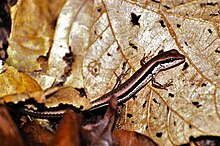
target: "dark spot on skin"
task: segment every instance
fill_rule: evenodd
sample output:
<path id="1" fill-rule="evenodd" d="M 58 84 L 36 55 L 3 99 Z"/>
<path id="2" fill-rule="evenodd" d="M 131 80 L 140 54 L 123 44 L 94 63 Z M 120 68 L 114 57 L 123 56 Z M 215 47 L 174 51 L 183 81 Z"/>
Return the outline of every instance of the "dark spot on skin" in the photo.
<path id="1" fill-rule="evenodd" d="M 186 42 L 184 42 L 187 47 L 188 45 L 188 43 Z"/>
<path id="2" fill-rule="evenodd" d="M 98 8 L 97 11 L 97 12 L 101 12 L 102 10 L 102 8 Z"/>
<path id="3" fill-rule="evenodd" d="M 131 121 L 131 123 L 134 123 L 134 121 Z"/>
<path id="4" fill-rule="evenodd" d="M 194 83 L 192 83 L 191 86 L 194 86 Z"/>
<path id="5" fill-rule="evenodd" d="M 176 121 L 174 121 L 174 126 L 176 126 Z"/>
<path id="6" fill-rule="evenodd" d="M 143 105 L 143 108 L 147 107 L 146 106 L 147 101 L 145 101 Z"/>
<path id="7" fill-rule="evenodd" d="M 213 74 L 218 77 L 218 74 L 216 73 Z"/>
<path id="8" fill-rule="evenodd" d="M 97 32 L 98 31 L 94 30 L 94 33 L 97 34 Z"/>
<path id="9" fill-rule="evenodd" d="M 129 118 L 133 117 L 133 115 L 128 113 L 127 116 Z"/>
<path id="10" fill-rule="evenodd" d="M 145 129 L 146 129 L 147 131 L 148 127 L 147 125 Z"/>
<path id="11" fill-rule="evenodd" d="M 156 120 L 158 118 L 154 117 L 152 118 Z"/>
<path id="12" fill-rule="evenodd" d="M 62 45 L 59 46 L 62 47 Z"/>
<path id="13" fill-rule="evenodd" d="M 159 20 L 159 22 L 164 29 L 166 26 L 163 20 Z"/>
<path id="14" fill-rule="evenodd" d="M 203 105 L 198 104 L 200 103 L 196 101 L 191 103 L 198 108 L 202 106 Z"/>
<path id="15" fill-rule="evenodd" d="M 112 56 L 112 54 L 108 53 L 107 52 L 107 56 Z"/>
<path id="16" fill-rule="evenodd" d="M 201 87 L 202 86 L 203 87 L 207 85 L 206 83 L 202 83 Z"/>
<path id="17" fill-rule="evenodd" d="M 100 39 L 102 39 L 102 36 L 100 36 Z"/>
<path id="18" fill-rule="evenodd" d="M 157 134 L 156 132 L 156 137 L 161 138 L 162 136 L 162 132 L 158 132 Z"/>
<path id="19" fill-rule="evenodd" d="M 190 65 L 186 62 L 185 61 L 182 71 L 186 70 L 189 66 Z"/>
<path id="20" fill-rule="evenodd" d="M 167 105 L 167 110 L 169 113 L 169 107 Z"/>
<path id="21" fill-rule="evenodd" d="M 182 26 L 179 24 L 177 24 L 177 28 L 180 28 Z"/>
<path id="22" fill-rule="evenodd" d="M 212 34 L 212 30 L 210 29 L 208 29 L 208 31 L 211 35 Z"/>
<path id="23" fill-rule="evenodd" d="M 216 53 L 220 53 L 220 50 L 216 49 L 215 51 Z"/>
<path id="24" fill-rule="evenodd" d="M 170 97 L 174 97 L 174 94 L 170 93 L 167 95 Z"/>
<path id="25" fill-rule="evenodd" d="M 133 25 L 141 26 L 140 25 L 140 23 L 138 22 L 141 16 L 142 15 L 138 15 L 138 17 L 135 13 L 131 13 L 131 21 Z"/>

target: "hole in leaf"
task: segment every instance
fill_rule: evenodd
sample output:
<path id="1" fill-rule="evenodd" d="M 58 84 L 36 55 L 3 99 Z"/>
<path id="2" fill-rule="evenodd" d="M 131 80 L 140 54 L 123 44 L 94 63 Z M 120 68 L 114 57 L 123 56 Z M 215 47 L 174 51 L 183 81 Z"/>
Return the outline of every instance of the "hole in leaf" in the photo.
<path id="1" fill-rule="evenodd" d="M 208 31 L 211 35 L 212 34 L 212 30 L 210 29 L 208 29 Z"/>
<path id="2" fill-rule="evenodd" d="M 174 94 L 170 93 L 167 95 L 170 97 L 174 97 Z"/>
<path id="3" fill-rule="evenodd" d="M 159 20 L 159 22 L 164 29 L 166 26 L 163 20 Z"/>
<path id="4" fill-rule="evenodd" d="M 179 24 L 177 24 L 177 28 L 180 28 L 182 26 Z"/>
<path id="5" fill-rule="evenodd" d="M 133 115 L 128 113 L 127 116 L 129 118 L 133 117 Z"/>
<path id="6" fill-rule="evenodd" d="M 159 138 L 162 137 L 162 132 L 158 132 L 157 134 L 156 132 L 156 136 Z"/>
<path id="7" fill-rule="evenodd" d="M 136 15 L 135 13 L 131 13 L 131 21 L 133 25 L 137 25 L 140 26 L 140 23 L 138 22 L 141 16 L 142 15 Z"/>
<path id="8" fill-rule="evenodd" d="M 190 65 L 186 62 L 185 61 L 182 71 L 186 70 L 189 66 Z"/>

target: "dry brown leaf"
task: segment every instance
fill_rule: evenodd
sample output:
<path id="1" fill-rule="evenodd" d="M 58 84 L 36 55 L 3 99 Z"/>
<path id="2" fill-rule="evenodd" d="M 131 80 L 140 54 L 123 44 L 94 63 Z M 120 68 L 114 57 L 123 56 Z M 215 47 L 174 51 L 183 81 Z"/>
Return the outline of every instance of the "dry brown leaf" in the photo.
<path id="1" fill-rule="evenodd" d="M 78 108 L 83 107 L 83 110 L 89 109 L 91 106 L 89 100 L 85 97 L 81 97 L 79 92 L 74 89 L 75 88 L 69 87 L 62 87 L 62 88 L 52 94 L 45 102 L 45 106 L 49 108 L 52 107 L 57 107 L 60 103 L 65 104 L 72 105 Z"/>
<path id="2" fill-rule="evenodd" d="M 21 93 L 28 92 L 41 91 L 41 87 L 38 85 L 37 81 L 36 81 L 26 74 L 22 72 L 19 72 L 18 70 L 11 66 L 9 66 L 6 64 L 3 66 L 5 67 L 5 71 L 1 73 L 0 74 L 0 82 L 1 86 L 0 93 L 0 97 L 2 97 L 11 94 Z"/>
<path id="3" fill-rule="evenodd" d="M 21 101 L 25 102 L 27 100 L 32 98 L 39 103 L 41 103 L 45 102 L 44 92 L 42 91 L 37 91 L 33 92 L 19 93 L 14 94 L 10 94 L 2 97 L 2 99 L 0 101 L 2 104 L 11 102 L 15 104 L 16 104 Z"/>
<path id="4" fill-rule="evenodd" d="M 52 142 L 51 142 L 50 146 L 80 146 L 80 142 L 81 134 L 80 136 L 81 125 L 80 127 L 81 118 L 80 116 L 72 111 L 68 110 L 65 114 L 64 117 L 60 123 L 57 130 Z"/>
<path id="5" fill-rule="evenodd" d="M 131 131 L 115 130 L 113 132 L 113 137 L 115 145 L 122 146 L 135 146 L 133 145 L 140 146 L 157 146 L 157 144 L 148 137 L 139 133 L 138 133 Z"/>
<path id="6" fill-rule="evenodd" d="M 14 122 L 10 116 L 10 115 L 6 109 L 5 107 L 1 106 L 0 107 L 0 145 L 3 146 L 14 146 L 12 145 L 20 146 L 24 146 L 22 139 L 18 130 L 15 123 Z"/>
<path id="7" fill-rule="evenodd" d="M 54 30 L 54 20 L 56 19 L 57 11 L 59 11 L 59 6 L 54 7 L 50 7 L 50 0 L 43 1 L 39 0 L 18 0 L 17 4 L 12 9 L 12 29 L 11 34 L 9 40 L 9 48 L 6 50 L 9 56 L 7 60 L 8 63 L 16 67 L 21 70 L 31 72 L 35 70 L 41 70 L 40 64 L 36 60 L 42 55 L 46 56 L 46 54 L 51 46 Z M 60 6 L 62 6 L 62 2 L 60 0 Z M 55 14 L 50 13 L 54 12 Z"/>
<path id="8" fill-rule="evenodd" d="M 82 126 L 80 125 L 82 118 L 82 116 L 80 116 L 76 113 L 68 109 L 64 116 L 64 117 L 60 123 L 51 146 L 66 146 L 64 145 L 73 146 L 77 146 L 81 145 L 90 146 L 102 146 L 106 145 L 107 146 L 111 146 L 113 142 L 112 139 L 112 128 L 114 124 L 115 114 L 117 105 L 117 101 L 116 97 L 115 97 L 110 100 L 110 104 L 107 110 L 103 119 L 102 119 L 98 122 L 94 124 L 89 124 Z"/>
<path id="9" fill-rule="evenodd" d="M 30 122 L 28 122 L 23 125 L 22 126 L 21 130 L 23 134 L 22 136 L 23 136 L 24 141 L 26 145 L 31 146 L 48 146 L 50 144 L 54 137 L 54 133 L 49 130 L 46 128 L 40 125 L 39 124 L 38 122 L 34 121 Z"/>

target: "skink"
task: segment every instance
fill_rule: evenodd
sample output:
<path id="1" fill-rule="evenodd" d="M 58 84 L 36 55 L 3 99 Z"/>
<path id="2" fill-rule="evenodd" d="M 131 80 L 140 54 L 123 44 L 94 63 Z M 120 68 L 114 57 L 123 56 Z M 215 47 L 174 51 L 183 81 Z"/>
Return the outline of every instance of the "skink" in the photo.
<path id="1" fill-rule="evenodd" d="M 171 68 L 175 67 L 185 62 L 185 57 L 176 50 L 174 49 L 173 49 L 168 51 L 161 53 L 154 57 L 146 63 L 142 63 L 142 67 L 138 70 L 126 81 L 120 85 L 116 88 L 104 95 L 95 100 L 91 101 L 92 108 L 88 110 L 90 110 L 91 111 L 107 105 L 109 100 L 112 96 L 116 96 L 118 99 L 118 104 L 124 103 L 125 102 L 131 98 L 139 91 L 148 83 L 151 81 L 153 86 L 157 88 L 164 89 L 168 86 L 170 86 L 168 84 L 162 85 L 154 80 L 157 74 L 161 71 L 167 70 Z M 47 118 L 60 117 L 64 114 L 65 110 L 59 111 L 51 111 L 39 112 L 24 108 L 23 111 L 25 113 L 32 116 L 42 118 Z"/>

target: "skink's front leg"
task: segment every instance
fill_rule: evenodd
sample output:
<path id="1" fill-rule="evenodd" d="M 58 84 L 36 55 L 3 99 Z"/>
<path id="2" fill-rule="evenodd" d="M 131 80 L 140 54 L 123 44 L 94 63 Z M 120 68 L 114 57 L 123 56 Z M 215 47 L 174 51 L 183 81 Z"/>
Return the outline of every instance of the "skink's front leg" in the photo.
<path id="1" fill-rule="evenodd" d="M 152 75 L 152 81 L 151 79 L 152 86 L 156 88 L 163 89 L 167 90 L 167 86 L 168 87 L 173 85 L 173 80 L 170 80 L 165 83 L 166 84 L 161 84 L 155 80 L 156 75 Z"/>
<path id="2" fill-rule="evenodd" d="M 147 55 L 144 53 L 144 55 L 143 58 L 140 60 L 140 65 L 143 66 L 146 64 L 146 61 L 147 59 L 152 58 L 153 54 L 151 54 L 151 51 Z M 150 55 L 151 54 L 151 55 Z"/>

